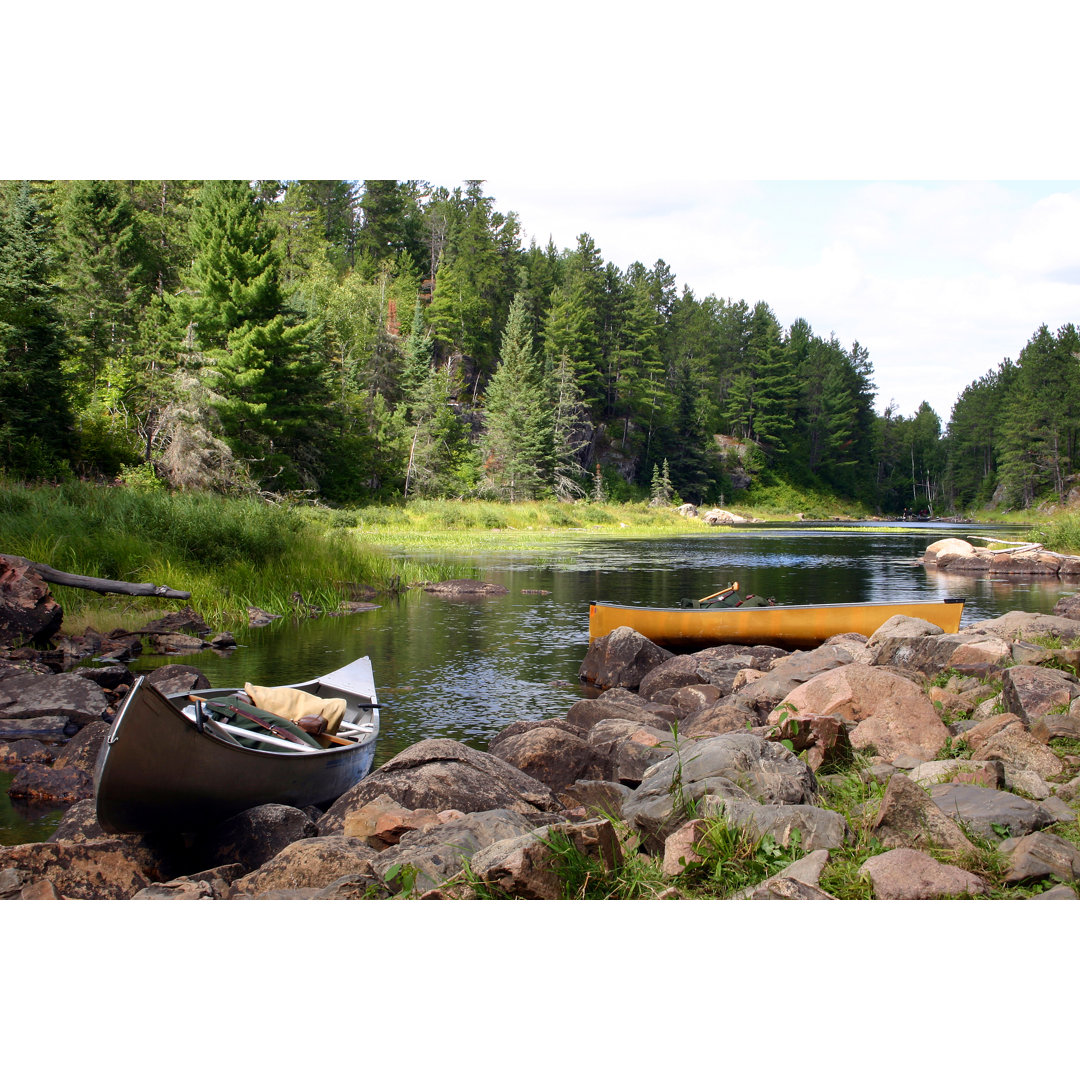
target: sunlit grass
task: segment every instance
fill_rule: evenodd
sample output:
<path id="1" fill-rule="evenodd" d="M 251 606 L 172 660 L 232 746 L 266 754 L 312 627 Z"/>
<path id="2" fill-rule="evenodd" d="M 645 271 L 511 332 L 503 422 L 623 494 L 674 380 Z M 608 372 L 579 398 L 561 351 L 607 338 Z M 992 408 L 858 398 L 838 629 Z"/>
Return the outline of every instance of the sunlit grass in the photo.
<path id="1" fill-rule="evenodd" d="M 299 593 L 305 603 L 330 611 L 365 586 L 380 590 L 399 588 L 424 581 L 471 575 L 467 567 L 397 558 L 375 551 L 361 530 L 334 527 L 333 511 L 272 505 L 256 500 L 69 483 L 58 487 L 0 485 L 0 550 L 74 574 L 138 583 L 146 582 L 192 593 L 188 603 L 204 616 L 221 623 L 244 616 L 249 604 L 279 613 L 295 606 L 294 593 Z M 156 612 L 182 605 L 179 601 L 106 597 L 80 589 L 52 586 L 52 593 L 65 609 L 65 630 L 81 621 L 108 623 L 111 613 Z"/>

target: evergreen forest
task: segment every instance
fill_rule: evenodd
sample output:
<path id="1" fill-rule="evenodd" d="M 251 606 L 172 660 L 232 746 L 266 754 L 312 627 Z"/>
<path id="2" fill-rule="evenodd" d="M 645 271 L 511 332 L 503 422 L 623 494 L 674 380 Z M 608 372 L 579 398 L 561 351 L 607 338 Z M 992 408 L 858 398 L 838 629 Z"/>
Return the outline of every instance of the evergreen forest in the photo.
<path id="1" fill-rule="evenodd" d="M 17 480 L 89 479 L 276 498 L 305 495 L 337 506 L 425 498 L 674 500 L 729 505 L 774 485 L 831 495 L 883 515 L 960 513 L 987 505 L 1023 508 L 1063 499 L 1072 473 L 1080 471 L 1080 341 L 1076 327 L 1038 327 L 1019 353 L 962 391 L 946 427 L 926 402 L 908 418 L 891 406 L 876 414 L 874 370 L 866 347 L 818 335 L 803 318 L 782 327 L 766 301 L 696 296 L 664 261 L 615 267 L 585 232 L 572 250 L 524 243 L 517 214 L 499 211 L 479 180 L 449 190 L 417 181 L 88 181 L 6 181 L 0 184 L 0 475 Z"/>

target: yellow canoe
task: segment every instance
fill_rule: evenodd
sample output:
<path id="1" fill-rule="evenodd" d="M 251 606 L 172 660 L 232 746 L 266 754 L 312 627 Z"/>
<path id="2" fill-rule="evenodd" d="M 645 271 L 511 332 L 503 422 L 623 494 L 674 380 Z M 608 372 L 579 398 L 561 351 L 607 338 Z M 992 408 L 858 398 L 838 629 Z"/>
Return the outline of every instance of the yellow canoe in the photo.
<path id="1" fill-rule="evenodd" d="M 683 608 L 648 607 L 595 602 L 590 606 L 589 643 L 621 626 L 632 628 L 662 647 L 677 651 L 693 651 L 721 644 L 767 644 L 789 649 L 816 647 L 833 635 L 852 632 L 870 636 L 889 618 L 899 614 L 926 620 L 940 627 L 946 633 L 958 632 L 965 600 L 957 598 L 936 601 L 869 604 L 863 603 L 753 607 Z"/>

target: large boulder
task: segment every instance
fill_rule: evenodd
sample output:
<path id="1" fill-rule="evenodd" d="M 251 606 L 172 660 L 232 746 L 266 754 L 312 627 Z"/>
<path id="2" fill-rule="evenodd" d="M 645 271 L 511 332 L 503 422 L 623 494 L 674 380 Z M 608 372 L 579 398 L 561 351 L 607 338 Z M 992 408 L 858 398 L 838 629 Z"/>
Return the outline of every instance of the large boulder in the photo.
<path id="1" fill-rule="evenodd" d="M 341 796 L 318 821 L 319 831 L 322 835 L 342 832 L 346 815 L 383 794 L 409 809 L 458 810 L 469 813 L 505 808 L 523 814 L 558 812 L 563 808 L 548 787 L 496 756 L 478 751 L 452 739 L 431 739 L 410 746 Z"/>
<path id="2" fill-rule="evenodd" d="M 930 794 L 936 806 L 956 821 L 961 821 L 972 832 L 983 839 L 994 840 L 1004 836 L 1020 836 L 1045 828 L 1053 823 L 1053 817 L 1037 803 L 1014 794 L 967 784 L 950 783 L 932 786 Z"/>
<path id="3" fill-rule="evenodd" d="M 753 646 L 729 644 L 711 647 L 694 654 L 699 674 L 705 682 L 717 687 L 724 696 L 732 693 L 736 677 L 742 670 L 766 671 L 776 662 L 789 655 L 788 651 L 774 646 L 758 645 Z"/>
<path id="4" fill-rule="evenodd" d="M 588 733 L 588 742 L 595 767 L 592 774 L 581 779 L 599 779 L 636 787 L 648 769 L 674 752 L 675 740 L 669 731 L 634 721 L 610 718 L 595 725 Z"/>
<path id="5" fill-rule="evenodd" d="M 150 884 L 138 863 L 129 853 L 122 841 L 103 840 L 87 843 L 42 842 L 0 848 L 0 895 L 18 899 L 31 886 L 47 882 L 57 897 L 65 899 L 128 899 Z"/>
<path id="6" fill-rule="evenodd" d="M 197 844 L 199 865 L 210 867 L 227 864 L 240 863 L 247 872 L 255 870 L 295 841 L 316 835 L 317 827 L 310 816 L 299 808 L 278 804 L 265 804 L 241 812 L 206 830 L 199 835 Z"/>
<path id="7" fill-rule="evenodd" d="M 836 714 L 851 727 L 850 737 L 852 746 L 859 750 L 872 748 L 889 762 L 906 755 L 931 760 L 944 746 L 949 733 L 929 699 L 909 680 L 893 672 L 863 665 L 849 665 L 833 671 L 825 671 L 792 690 L 769 716 L 769 724 L 779 724 L 792 713 Z"/>
<path id="8" fill-rule="evenodd" d="M 321 889 L 345 875 L 367 875 L 375 883 L 379 880 L 372 870 L 372 861 L 376 855 L 375 851 L 361 840 L 342 836 L 313 836 L 294 841 L 257 869 L 236 880 L 234 887 L 238 893 L 253 895 L 266 893 L 272 890 Z"/>
<path id="9" fill-rule="evenodd" d="M 1064 882 L 1074 882 L 1080 880 L 1080 853 L 1075 846 L 1064 839 L 1051 833 L 1035 832 L 1019 838 L 1010 838 L 999 845 L 999 850 L 1009 856 L 1009 866 L 1004 880 L 1011 883 L 1047 877 L 1053 877 Z"/>
<path id="10" fill-rule="evenodd" d="M 662 648 L 629 627 L 619 627 L 608 634 L 598 638 L 591 642 L 579 672 L 580 678 L 588 683 L 605 688 L 622 687 L 633 690 L 638 688 L 641 682 L 649 672 L 674 655 L 668 650 Z"/>
<path id="11" fill-rule="evenodd" d="M 541 722 L 533 724 L 519 733 L 493 743 L 491 749 L 492 754 L 532 777 L 553 791 L 561 791 L 586 775 L 594 755 L 589 743 L 577 734 Z"/>
<path id="12" fill-rule="evenodd" d="M 759 725 L 761 721 L 758 712 L 739 697 L 728 697 L 706 706 L 688 715 L 679 725 L 679 736 L 698 739 L 736 731 L 743 731 Z"/>
<path id="13" fill-rule="evenodd" d="M 651 670 L 641 680 L 637 691 L 642 697 L 648 700 L 654 699 L 661 692 L 701 683 L 703 679 L 699 673 L 697 659 L 693 654 L 674 655 Z"/>
<path id="14" fill-rule="evenodd" d="M 110 725 L 103 721 L 95 721 L 85 726 L 57 751 L 54 761 L 55 766 L 59 768 L 76 768 L 92 773 L 101 749 L 110 729 Z"/>
<path id="15" fill-rule="evenodd" d="M 909 639 L 943 634 L 942 628 L 935 624 L 926 620 L 911 616 L 899 614 L 890 617 L 873 633 L 867 641 L 868 646 L 872 647 L 882 644 L 886 639 L 893 638 Z"/>
<path id="16" fill-rule="evenodd" d="M 1076 621 L 1080 621 L 1080 593 L 1075 593 L 1070 595 L 1061 597 L 1057 602 L 1052 612 L 1054 616 L 1070 619 Z"/>
<path id="17" fill-rule="evenodd" d="M 829 850 L 842 846 L 847 836 L 847 822 L 842 814 L 814 805 L 780 805 L 760 804 L 746 800 L 724 800 L 723 815 L 733 824 L 743 829 L 756 841 L 769 834 L 783 846 L 791 845 L 797 835 L 804 851 Z M 721 798 L 716 796 L 706 796 L 705 805 L 707 809 Z"/>
<path id="18" fill-rule="evenodd" d="M 59 630 L 62 623 L 63 610 L 52 597 L 44 580 L 23 561 L 0 556 L 0 645 L 19 645 L 25 642 L 44 647 Z"/>
<path id="19" fill-rule="evenodd" d="M 64 717 L 80 727 L 105 718 L 108 707 L 108 701 L 102 689 L 90 680 L 73 673 L 49 675 L 30 674 L 13 676 L 0 681 L 0 718 L 25 719 L 41 717 Z"/>
<path id="20" fill-rule="evenodd" d="M 903 772 L 897 772 L 890 778 L 871 832 L 884 846 L 892 848 L 916 848 L 943 851 L 974 853 L 975 847 L 951 817 L 937 806 L 929 794 Z"/>
<path id="21" fill-rule="evenodd" d="M 1013 725 L 988 737 L 980 746 L 980 755 L 986 761 L 1001 761 L 1008 769 L 1019 772 L 1032 772 L 1045 781 L 1056 778 L 1063 772 L 1064 764 L 1052 750 L 1019 725 Z"/>
<path id="22" fill-rule="evenodd" d="M 965 540 L 958 538 L 945 538 L 929 545 L 925 550 L 923 558 L 923 563 L 928 566 L 935 566 L 943 555 L 952 555 L 973 556 L 976 551 L 975 547 Z"/>
<path id="23" fill-rule="evenodd" d="M 199 668 L 188 665 L 176 664 L 168 664 L 155 668 L 146 677 L 146 682 L 165 695 L 203 690 L 211 687 L 207 677 Z"/>
<path id="24" fill-rule="evenodd" d="M 985 882 L 969 871 L 939 862 L 923 852 L 901 848 L 870 857 L 862 865 L 860 872 L 870 878 L 876 900 L 914 900 L 983 895 L 989 891 Z"/>
<path id="25" fill-rule="evenodd" d="M 789 696 L 796 689 L 826 672 L 844 669 L 851 666 L 850 654 L 841 645 L 824 645 L 806 652 L 798 652 L 776 660 L 769 671 L 735 692 L 733 697 L 753 709 L 763 718 L 767 717 L 778 704 Z"/>
<path id="26" fill-rule="evenodd" d="M 1027 665 L 1019 665 L 1005 670 L 1002 680 L 1002 692 L 1003 704 L 1008 711 L 1019 716 L 1029 725 L 1047 713 L 1067 711 L 1072 700 L 1080 695 L 1080 685 L 1057 670 Z"/>
<path id="27" fill-rule="evenodd" d="M 13 776 L 8 792 L 10 797 L 45 802 L 76 802 L 92 798 L 95 792 L 92 773 L 84 769 L 72 767 L 60 767 L 31 763 L 22 766 Z"/>
<path id="28" fill-rule="evenodd" d="M 660 727 L 670 728 L 677 715 L 674 709 L 669 706 L 651 702 L 640 696 L 620 686 L 605 691 L 595 698 L 584 698 L 574 703 L 567 712 L 566 722 L 585 732 L 603 719 L 625 719 Z"/>
<path id="29" fill-rule="evenodd" d="M 874 643 L 872 664 L 916 673 L 925 677 L 933 677 L 944 670 L 964 664 L 989 663 L 1001 663 L 1009 658 L 1008 646 L 998 638 L 985 631 L 980 633 L 970 630 L 954 634 L 920 634 L 913 636 L 892 635 L 883 637 Z"/>
<path id="30" fill-rule="evenodd" d="M 1064 617 L 1019 611 L 1010 611 L 1004 615 L 972 624 L 967 630 L 990 632 L 1010 644 L 1018 640 L 1029 640 L 1036 637 L 1051 635 L 1056 635 L 1064 641 L 1071 641 L 1080 636 L 1080 622 Z"/>

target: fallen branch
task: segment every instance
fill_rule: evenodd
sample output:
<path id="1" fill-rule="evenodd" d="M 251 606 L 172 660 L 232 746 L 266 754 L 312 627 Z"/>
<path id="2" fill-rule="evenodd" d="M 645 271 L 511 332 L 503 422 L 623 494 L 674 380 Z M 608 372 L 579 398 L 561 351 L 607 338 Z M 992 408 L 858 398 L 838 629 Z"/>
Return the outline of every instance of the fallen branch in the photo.
<path id="1" fill-rule="evenodd" d="M 69 587 L 85 589 L 101 593 L 115 593 L 139 596 L 155 596 L 172 599 L 190 599 L 190 592 L 174 590 L 167 586 L 161 586 L 150 583 L 132 583 L 72 574 L 59 571 L 47 565 L 31 561 L 19 556 L 0 554 L 0 559 L 29 568 L 44 580 Z"/>
<path id="2" fill-rule="evenodd" d="M 998 538 L 969 535 L 969 539 L 983 540 L 988 542 L 1002 546 L 1003 549 L 1013 552 L 1030 549 L 1035 550 L 1042 548 L 1041 543 L 1029 542 L 1023 542 L 1002 540 Z"/>

